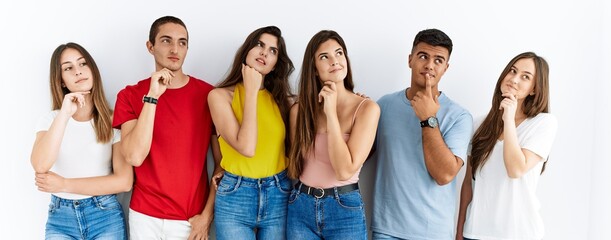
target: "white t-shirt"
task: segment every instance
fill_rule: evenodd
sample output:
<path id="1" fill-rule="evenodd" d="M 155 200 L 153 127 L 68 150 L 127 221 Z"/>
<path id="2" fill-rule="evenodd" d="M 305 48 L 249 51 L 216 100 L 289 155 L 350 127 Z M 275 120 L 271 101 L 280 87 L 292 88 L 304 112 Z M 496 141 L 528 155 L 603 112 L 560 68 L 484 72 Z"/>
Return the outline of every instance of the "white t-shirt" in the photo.
<path id="1" fill-rule="evenodd" d="M 104 144 L 98 143 L 93 124 L 93 119 L 85 122 L 80 122 L 70 118 L 67 124 L 56 161 L 50 171 L 54 172 L 65 178 L 77 178 L 103 176 L 109 175 L 112 171 L 112 144 L 119 142 L 121 135 L 119 130 L 113 128 L 113 139 L 109 142 Z M 44 131 L 48 131 L 53 121 L 59 112 L 59 110 L 55 110 L 40 119 L 36 127 L 36 132 Z M 61 198 L 74 200 L 87 198 L 92 196 L 61 192 L 52 194 Z"/>
<path id="2" fill-rule="evenodd" d="M 503 141 L 497 141 L 488 159 L 475 175 L 475 179 L 472 183 L 473 193 L 473 198 L 467 209 L 466 220 L 463 231 L 463 236 L 467 238 L 501 240 L 517 239 L 524 240 L 532 239 L 541 240 L 544 235 L 544 226 L 539 212 L 540 204 L 536 194 L 536 190 L 542 167 L 548 156 L 556 134 L 557 126 L 557 120 L 553 115 L 546 113 L 541 113 L 534 117 L 523 121 L 517 128 L 518 141 L 521 148 L 528 149 L 544 159 L 520 178 L 512 179 L 508 177 L 503 158 Z"/>

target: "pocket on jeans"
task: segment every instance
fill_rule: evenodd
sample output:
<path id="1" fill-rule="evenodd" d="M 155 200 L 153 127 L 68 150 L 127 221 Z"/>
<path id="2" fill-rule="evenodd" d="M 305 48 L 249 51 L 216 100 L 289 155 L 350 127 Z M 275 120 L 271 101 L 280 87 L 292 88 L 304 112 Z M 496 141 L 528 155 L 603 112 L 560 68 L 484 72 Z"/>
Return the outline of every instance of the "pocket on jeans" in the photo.
<path id="1" fill-rule="evenodd" d="M 120 204 L 116 198 L 117 197 L 113 194 L 114 195 L 108 195 L 100 196 L 96 197 L 97 201 L 98 208 L 102 210 L 106 210 L 121 209 L 121 205 Z"/>
<path id="2" fill-rule="evenodd" d="M 290 204 L 294 203 L 297 199 L 299 194 L 297 193 L 299 193 L 297 189 L 293 189 L 290 194 L 288 199 L 288 203 Z"/>
<path id="3" fill-rule="evenodd" d="M 340 194 L 337 199 L 339 205 L 345 208 L 350 209 L 359 209 L 363 208 L 363 203 L 361 195 L 359 190 L 355 190 L 347 193 L 341 194 Z"/>
<path id="4" fill-rule="evenodd" d="M 230 194 L 236 191 L 237 189 L 237 179 L 225 176 L 221 179 L 221 180 L 218 186 L 217 192 L 216 193 L 220 195 L 225 195 Z"/>

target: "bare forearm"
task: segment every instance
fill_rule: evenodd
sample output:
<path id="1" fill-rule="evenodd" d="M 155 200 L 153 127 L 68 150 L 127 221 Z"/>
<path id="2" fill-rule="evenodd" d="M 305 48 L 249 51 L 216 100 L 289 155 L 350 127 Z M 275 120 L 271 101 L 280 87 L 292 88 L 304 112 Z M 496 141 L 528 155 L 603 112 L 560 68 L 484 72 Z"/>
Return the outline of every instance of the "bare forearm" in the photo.
<path id="1" fill-rule="evenodd" d="M 347 143 L 343 139 L 339 122 L 336 116 L 327 116 L 327 129 L 328 147 L 330 162 L 335 172 L 336 179 L 341 181 L 349 179 L 356 171 L 354 167 L 352 156 L 348 147 Z"/>
<path id="2" fill-rule="evenodd" d="M 211 184 L 209 187 L 209 193 L 204 210 L 202 212 L 203 215 L 209 217 L 210 221 L 212 221 L 212 217 L 214 212 L 214 207 L 216 191 L 214 187 Z M 213 176 L 217 173 L 222 171 L 222 168 L 218 167 L 213 172 Z"/>
<path id="3" fill-rule="evenodd" d="M 206 225 L 209 226 L 212 222 L 213 220 L 214 210 L 215 196 L 216 192 L 214 188 L 210 187 L 208 198 L 205 205 L 204 209 L 201 214 L 203 215 L 206 220 Z"/>
<path id="4" fill-rule="evenodd" d="M 152 142 L 152 138 L 154 125 L 154 121 L 156 110 L 156 104 L 145 104 L 139 117 L 136 121 L 135 126 L 129 126 L 133 129 L 125 129 L 125 123 L 122 129 L 122 151 L 127 162 L 134 166 L 140 166 L 149 153 Z"/>
<path id="5" fill-rule="evenodd" d="M 505 166 L 509 177 L 514 178 L 518 177 L 525 171 L 526 167 L 526 158 L 520 147 L 518 143 L 517 134 L 516 130 L 515 123 L 511 122 L 508 122 L 504 124 L 503 136 L 504 134 L 503 149 L 503 154 Z"/>
<path id="6" fill-rule="evenodd" d="M 132 186 L 132 181 L 125 176 L 121 176 L 112 174 L 112 175 L 96 177 L 82 178 L 77 178 L 65 179 L 65 188 L 64 192 L 79 194 L 84 195 L 96 196 L 100 195 L 113 194 L 122 192 L 126 192 L 130 190 Z"/>
<path id="7" fill-rule="evenodd" d="M 465 176 L 462 185 L 460 194 L 460 198 L 459 213 L 457 221 L 457 228 L 456 239 L 462 239 L 463 235 L 464 224 L 466 220 L 466 212 L 469 205 L 472 199 L 472 176 L 469 168 L 465 174 Z"/>
<path id="8" fill-rule="evenodd" d="M 31 163 L 36 173 L 44 173 L 50 170 L 56 161 L 67 124 L 70 117 L 60 113 L 56 116 L 47 132 L 38 134 L 38 138 L 33 147 L 31 158 Z"/>
<path id="9" fill-rule="evenodd" d="M 242 122 L 238 131 L 237 139 L 236 139 L 238 147 L 238 151 L 245 156 L 251 157 L 255 155 L 257 140 L 257 99 L 257 92 L 253 93 L 247 92 L 245 98 L 245 102 Z"/>
<path id="10" fill-rule="evenodd" d="M 439 185 L 444 185 L 452 181 L 462 166 L 462 160 L 461 160 L 455 156 L 445 143 L 438 128 L 426 128 L 422 128 L 423 138 L 422 142 L 423 146 L 423 152 L 426 166 L 429 173 Z"/>
<path id="11" fill-rule="evenodd" d="M 206 225 L 208 226 L 213 222 L 214 208 L 216 191 L 214 187 L 210 183 L 209 188 L 209 194 L 204 208 L 201 214 L 206 220 Z M 216 175 L 219 172 L 223 171 L 223 170 L 220 166 L 215 164 L 215 168 L 213 172 L 212 176 Z"/>

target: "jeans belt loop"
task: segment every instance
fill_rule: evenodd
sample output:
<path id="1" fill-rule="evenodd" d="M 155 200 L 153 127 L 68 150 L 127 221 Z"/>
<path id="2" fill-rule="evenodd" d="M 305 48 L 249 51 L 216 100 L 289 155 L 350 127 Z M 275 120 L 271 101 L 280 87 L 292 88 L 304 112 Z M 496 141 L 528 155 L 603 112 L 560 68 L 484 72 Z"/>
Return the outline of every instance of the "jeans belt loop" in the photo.
<path id="1" fill-rule="evenodd" d="M 93 196 L 92 198 L 94 202 L 97 207 L 102 208 L 102 204 L 100 200 L 100 198 L 101 196 Z M 101 195 L 103 196 L 105 195 Z"/>
<path id="2" fill-rule="evenodd" d="M 60 208 L 61 207 L 60 203 L 61 205 L 61 199 L 59 197 L 52 195 L 53 197 L 55 208 L 56 209 Z"/>

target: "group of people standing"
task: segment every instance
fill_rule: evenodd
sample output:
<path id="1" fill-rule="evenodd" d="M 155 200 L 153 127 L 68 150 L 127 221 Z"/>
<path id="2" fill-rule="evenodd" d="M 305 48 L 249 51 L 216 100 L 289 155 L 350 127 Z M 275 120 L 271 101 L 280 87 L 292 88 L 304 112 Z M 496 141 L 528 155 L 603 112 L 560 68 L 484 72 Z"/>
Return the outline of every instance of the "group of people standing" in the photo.
<path id="1" fill-rule="evenodd" d="M 368 158 L 377 161 L 371 231 L 376 239 L 543 239 L 543 229 L 535 193 L 538 179 L 549 154 L 557 126 L 556 120 L 549 112 L 548 66 L 544 59 L 530 52 L 520 54 L 510 61 L 497 80 L 490 111 L 474 132 L 471 114 L 438 89 L 438 84 L 448 67 L 453 45 L 451 39 L 439 29 L 427 29 L 416 34 L 408 60 L 412 75 L 410 87 L 384 96 L 377 103 L 355 92 L 348 50 L 342 37 L 335 31 L 323 30 L 313 36 L 306 47 L 296 96 L 290 91 L 289 78 L 294 69 L 280 30 L 274 26 L 262 27 L 251 33 L 237 51 L 227 76 L 215 87 L 182 71 L 189 44 L 189 35 L 185 24 L 177 17 L 165 16 L 152 23 L 146 47 L 155 60 L 155 70 L 150 77 L 119 91 L 113 112 L 106 101 L 99 70 L 90 54 L 76 42 L 60 45 L 52 55 L 50 69 L 53 110 L 39 121 L 31 159 L 39 191 L 52 193 L 45 233 L 47 239 L 127 239 L 124 216 L 115 194 L 133 189 L 129 213 L 129 235 L 131 239 L 208 239 L 212 221 L 216 228 L 216 239 L 368 239 L 363 201 L 358 183 L 360 170 Z M 454 222 L 456 210 L 456 176 L 467 160 L 467 169 L 461 192 L 458 225 Z M 210 146 L 215 166 L 209 183 L 205 160 Z"/>

